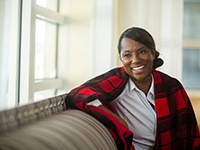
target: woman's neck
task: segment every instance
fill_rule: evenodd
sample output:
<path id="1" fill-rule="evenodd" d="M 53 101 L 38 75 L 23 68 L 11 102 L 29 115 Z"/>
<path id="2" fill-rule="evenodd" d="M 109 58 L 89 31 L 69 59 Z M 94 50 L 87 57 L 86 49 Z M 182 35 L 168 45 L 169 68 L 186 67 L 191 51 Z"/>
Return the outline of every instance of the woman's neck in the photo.
<path id="1" fill-rule="evenodd" d="M 150 78 L 146 80 L 141 82 L 142 81 L 133 80 L 133 81 L 137 87 L 138 88 L 146 94 L 144 95 L 147 95 L 151 85 L 152 81 L 152 77 L 150 75 Z"/>

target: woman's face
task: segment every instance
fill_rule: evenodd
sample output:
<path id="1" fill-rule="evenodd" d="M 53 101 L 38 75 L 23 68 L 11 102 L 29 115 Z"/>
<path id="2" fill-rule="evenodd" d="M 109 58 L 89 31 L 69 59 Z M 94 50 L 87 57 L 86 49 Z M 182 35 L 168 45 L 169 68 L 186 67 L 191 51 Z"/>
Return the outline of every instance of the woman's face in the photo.
<path id="1" fill-rule="evenodd" d="M 126 73 L 131 77 L 133 81 L 137 81 L 141 83 L 143 82 L 144 83 L 147 81 L 151 81 L 151 75 L 153 64 L 154 54 L 152 54 L 151 50 L 144 45 L 140 43 L 129 38 L 123 38 L 121 42 L 121 50 L 120 57 L 125 69 Z"/>

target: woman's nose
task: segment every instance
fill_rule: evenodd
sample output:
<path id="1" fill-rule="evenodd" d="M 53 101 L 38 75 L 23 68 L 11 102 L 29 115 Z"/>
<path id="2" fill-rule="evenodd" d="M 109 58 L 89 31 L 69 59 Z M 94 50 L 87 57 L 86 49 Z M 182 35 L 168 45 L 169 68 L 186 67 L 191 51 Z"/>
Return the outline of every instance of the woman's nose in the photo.
<path id="1" fill-rule="evenodd" d="M 132 63 L 136 63 L 140 61 L 141 59 L 140 60 L 139 56 L 135 55 L 136 56 L 132 56 L 131 61 Z"/>

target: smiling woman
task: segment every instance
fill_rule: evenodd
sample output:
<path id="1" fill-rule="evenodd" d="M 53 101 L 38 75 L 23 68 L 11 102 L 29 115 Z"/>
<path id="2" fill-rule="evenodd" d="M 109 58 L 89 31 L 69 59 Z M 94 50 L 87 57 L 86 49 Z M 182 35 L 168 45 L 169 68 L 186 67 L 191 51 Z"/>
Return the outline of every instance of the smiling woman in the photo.
<path id="1" fill-rule="evenodd" d="M 160 52 L 156 51 L 155 43 L 151 35 L 146 32 L 145 30 L 138 28 L 131 28 L 127 30 L 121 35 L 121 36 L 119 40 L 118 51 L 121 57 L 120 56 L 123 65 L 126 72 L 131 78 L 138 87 L 147 95 L 147 93 L 151 84 L 152 80 L 151 74 L 153 66 L 155 68 L 156 68 L 162 65 L 163 63 L 162 59 L 158 58 Z"/>
<path id="2" fill-rule="evenodd" d="M 130 150 L 130 148 L 139 150 L 150 149 L 169 149 L 171 150 L 184 149 L 182 150 L 200 148 L 200 136 L 194 112 L 189 98 L 181 83 L 176 79 L 162 72 L 155 70 L 164 63 L 159 57 L 159 52 L 156 51 L 154 40 L 151 35 L 144 29 L 136 27 L 132 27 L 124 31 L 120 37 L 118 45 L 118 50 L 123 66 L 119 68 L 115 68 L 88 81 L 70 91 L 65 100 L 67 106 L 85 111 L 86 112 L 95 117 L 105 125 L 112 134 L 119 149 Z"/>
<path id="3" fill-rule="evenodd" d="M 123 65 L 126 72 L 140 89 L 141 89 L 146 95 L 148 91 L 151 84 L 152 79 L 151 74 L 151 70 L 153 67 L 154 52 L 142 44 L 136 41 L 129 38 L 123 38 L 123 40 L 121 42 L 121 60 Z M 142 84 L 143 86 L 141 87 L 140 85 Z"/>

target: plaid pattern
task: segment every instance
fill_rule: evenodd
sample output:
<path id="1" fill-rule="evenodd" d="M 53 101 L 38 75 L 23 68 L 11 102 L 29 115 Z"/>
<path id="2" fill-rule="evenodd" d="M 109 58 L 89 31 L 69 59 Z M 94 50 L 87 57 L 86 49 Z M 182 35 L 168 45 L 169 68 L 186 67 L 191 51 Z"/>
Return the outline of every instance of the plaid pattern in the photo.
<path id="1" fill-rule="evenodd" d="M 181 150 L 200 149 L 200 136 L 197 125 L 196 119 L 189 99 L 184 89 L 180 83 L 176 79 L 172 78 L 165 74 L 155 70 L 151 73 L 153 73 L 154 79 L 155 103 L 155 107 L 157 115 L 157 130 L 156 141 L 154 149 L 157 150 Z M 119 150 L 128 150 L 131 148 L 132 138 L 133 133 L 125 127 L 116 119 L 108 113 L 98 107 L 87 105 L 88 102 L 98 99 L 106 106 L 109 102 L 115 99 L 123 90 L 128 80 L 129 76 L 125 72 L 123 67 L 119 68 L 116 68 L 108 72 L 88 81 L 76 88 L 71 91 L 67 96 L 65 101 L 67 106 L 85 111 L 87 113 L 93 116 L 105 125 L 112 135 L 114 139 Z M 131 149 L 134 149 L 133 145 Z"/>

